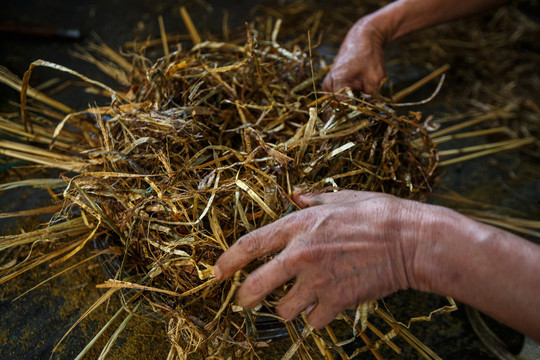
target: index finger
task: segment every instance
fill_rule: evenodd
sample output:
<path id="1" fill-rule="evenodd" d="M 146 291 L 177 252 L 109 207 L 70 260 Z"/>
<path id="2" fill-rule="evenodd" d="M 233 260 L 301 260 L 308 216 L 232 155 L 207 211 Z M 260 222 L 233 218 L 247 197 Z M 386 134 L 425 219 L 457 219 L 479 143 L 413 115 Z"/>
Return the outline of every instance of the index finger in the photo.
<path id="1" fill-rule="evenodd" d="M 344 94 L 343 90 L 348 87 L 352 88 L 349 82 L 339 77 L 335 77 L 331 70 L 325 77 L 323 81 L 322 86 L 323 91 L 330 92 L 334 93 L 338 98 L 348 98 Z"/>
<path id="2" fill-rule="evenodd" d="M 339 190 L 341 191 L 321 193 L 305 192 L 298 193 L 293 195 L 294 201 L 302 208 L 317 206 L 328 204 L 350 202 L 358 202 L 367 200 L 378 197 L 385 197 L 389 195 L 377 192 L 346 190 Z"/>
<path id="3" fill-rule="evenodd" d="M 256 258 L 281 250 L 288 244 L 297 225 L 298 221 L 297 211 L 270 224 L 255 230 L 243 236 L 239 239 L 224 253 L 220 256 L 215 265 L 214 269 L 214 273 L 217 279 L 221 280 L 229 277 Z"/>

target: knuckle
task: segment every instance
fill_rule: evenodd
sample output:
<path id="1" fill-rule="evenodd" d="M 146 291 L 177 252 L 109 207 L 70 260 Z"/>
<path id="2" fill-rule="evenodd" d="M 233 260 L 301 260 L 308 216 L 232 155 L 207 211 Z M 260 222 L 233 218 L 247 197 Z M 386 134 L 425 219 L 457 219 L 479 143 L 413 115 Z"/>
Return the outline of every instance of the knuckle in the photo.
<path id="1" fill-rule="evenodd" d="M 320 201 L 319 195 L 316 194 L 312 192 L 305 192 L 307 193 L 303 193 L 303 197 L 307 200 L 309 201 L 309 205 L 316 205 L 317 202 L 321 202 Z"/>
<path id="2" fill-rule="evenodd" d="M 324 295 L 324 303 L 327 304 L 327 308 L 334 309 L 336 313 L 343 311 L 347 309 L 352 308 L 358 303 L 358 299 L 356 298 L 354 290 L 350 289 L 350 287 L 346 287 Z M 339 296 L 336 295 L 339 294 Z"/>
<path id="3" fill-rule="evenodd" d="M 238 246 L 240 246 L 246 254 L 246 255 L 251 256 L 256 256 L 260 253 L 261 249 L 260 241 L 258 237 L 251 233 L 244 236 L 237 241 Z"/>
<path id="4" fill-rule="evenodd" d="M 317 329 L 321 329 L 333 320 L 339 312 L 333 308 L 325 306 L 327 304 L 319 303 L 316 309 L 307 316 L 308 323 L 312 326 Z"/>
<path id="5" fill-rule="evenodd" d="M 322 246 L 313 245 L 308 243 L 309 244 L 300 245 L 292 254 L 289 258 L 285 266 L 298 266 L 298 264 L 309 264 L 320 263 L 325 257 L 325 252 Z"/>
<path id="6" fill-rule="evenodd" d="M 288 299 L 288 301 L 284 302 L 285 301 L 280 301 L 276 309 L 277 313 L 283 318 L 288 320 L 295 317 L 298 313 L 298 301 L 294 299 Z"/>
<path id="7" fill-rule="evenodd" d="M 261 271 L 255 271 L 247 277 L 243 285 L 245 291 L 250 293 L 259 295 L 260 294 L 264 294 L 266 291 L 267 283 Z"/>
<path id="8" fill-rule="evenodd" d="M 292 256 L 277 256 L 271 261 L 278 262 L 280 271 L 285 276 L 290 279 L 296 276 L 298 265 L 291 257 Z"/>

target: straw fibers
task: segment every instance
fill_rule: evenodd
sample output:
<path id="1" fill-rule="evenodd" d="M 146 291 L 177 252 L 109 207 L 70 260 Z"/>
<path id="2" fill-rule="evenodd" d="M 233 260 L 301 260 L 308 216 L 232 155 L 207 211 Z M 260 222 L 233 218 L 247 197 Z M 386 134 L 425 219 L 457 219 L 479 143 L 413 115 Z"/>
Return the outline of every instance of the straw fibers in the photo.
<path id="1" fill-rule="evenodd" d="M 1 142 L 3 154 L 65 170 L 64 206 L 45 230 L 2 238 L 2 249 L 32 243 L 39 237 L 45 237 L 54 245 L 47 258 L 36 258 L 21 269 L 3 274 L 3 282 L 23 271 L 46 261 L 62 262 L 95 241 L 115 250 L 118 259 L 113 278 L 100 286 L 115 291 L 122 288 L 128 307 L 143 304 L 138 312 L 168 320 L 174 354 L 181 358 L 197 352 L 206 356 L 241 356 L 252 352 L 257 340 L 254 325 L 258 313 L 249 314 L 233 305 L 234 291 L 247 272 L 241 271 L 231 281 L 217 282 L 213 275 L 213 265 L 218 256 L 240 236 L 297 209 L 290 196 L 297 187 L 311 191 L 354 189 L 388 192 L 406 198 L 421 198 L 436 175 L 437 152 L 421 122 L 421 114 L 399 115 L 383 102 L 369 97 L 350 98 L 346 93 L 338 97 L 315 90 L 328 69 L 320 58 L 298 48 L 281 46 L 273 39 L 260 38 L 249 29 L 246 44 L 202 42 L 187 51 L 175 51 L 148 66 L 145 59 L 129 67 L 126 76 L 131 76 L 131 85 L 127 92 L 118 92 L 59 65 L 38 60 L 34 62 L 21 83 L 22 123 L 13 131 L 50 146 L 46 149 L 27 143 Z M 52 67 L 79 77 L 111 94 L 111 105 L 68 114 L 54 128 L 43 126 L 45 117 L 31 113 L 24 107 L 29 95 L 43 102 L 38 92 L 27 87 L 32 69 L 38 66 Z M 373 303 L 362 307 L 364 316 L 348 319 L 353 329 L 367 327 L 367 313 L 385 313 Z M 314 332 L 299 319 L 297 326 L 287 325 L 295 343 Z M 395 335 L 399 326 L 387 315 L 390 333 L 384 334 L 375 329 L 380 338 L 375 346 L 369 342 L 372 351 Z M 266 299 L 261 310 L 271 315 L 275 304 L 289 285 L 285 285 Z M 322 348 L 339 346 L 317 335 L 315 342 Z M 294 354 L 301 345 L 295 345 L 289 353 Z M 267 261 L 268 257 L 257 261 L 254 266 Z"/>
<path id="2" fill-rule="evenodd" d="M 0 153 L 63 171 L 62 209 L 54 215 L 47 227 L 32 232 L 0 237 L 0 252 L 46 240 L 47 252 L 34 252 L 19 265 L 6 266 L 0 273 L 0 284 L 43 263 L 62 263 L 85 247 L 97 246 L 105 254 L 111 279 L 97 287 L 108 289 L 87 313 L 95 310 L 117 292 L 130 312 L 103 351 L 104 355 L 134 313 L 166 322 L 171 348 L 169 358 L 237 358 L 254 356 L 266 342 L 257 337 L 256 322 L 270 318 L 281 324 L 272 309 L 291 284 L 285 284 L 265 299 L 261 307 L 249 312 L 234 305 L 234 292 L 251 269 L 269 260 L 271 256 L 260 259 L 228 281 L 218 282 L 213 275 L 213 265 L 221 253 L 244 234 L 298 209 L 291 196 L 295 190 L 322 191 L 349 189 L 387 192 L 405 198 L 424 199 L 436 177 L 439 161 L 436 143 L 453 131 L 441 132 L 435 142 L 426 130 L 430 126 L 418 112 L 398 113 L 389 100 L 350 93 L 332 94 L 320 92 L 320 83 L 329 68 L 308 35 L 317 34 L 322 13 L 317 12 L 305 22 L 311 30 L 281 46 L 277 41 L 282 21 L 268 20 L 266 29 L 247 28 L 233 41 L 202 41 L 184 8 L 182 13 L 194 47 L 169 51 L 164 26 L 160 20 L 165 56 L 154 61 L 144 58 L 144 47 L 127 60 L 101 43 L 80 51 L 79 56 L 95 64 L 125 86 L 120 92 L 64 67 L 41 60 L 34 62 L 21 81 L 2 68 L 1 81 L 21 92 L 21 119 L 0 117 L 1 129 L 19 138 L 19 142 L 1 141 Z M 399 335 L 426 359 L 440 358 L 376 302 L 361 305 L 353 312 L 340 314 L 335 322 L 321 332 L 311 329 L 301 318 L 284 325 L 293 343 L 283 358 L 339 357 L 346 360 L 366 351 L 381 360 L 380 346 L 401 352 L 392 339 Z M 28 86 L 33 68 L 40 66 L 54 68 L 84 80 L 95 91 L 111 98 L 109 106 L 89 108 L 78 112 Z M 525 137 L 514 142 L 469 151 L 479 153 L 529 145 L 534 139 Z M 456 308 L 450 298 L 449 305 L 412 321 L 430 320 L 432 316 Z M 342 346 L 359 339 L 365 344 L 348 355 Z M 491 109 L 486 118 L 504 117 L 508 110 Z M 336 322 L 349 328 L 346 337 L 334 331 Z M 370 318 L 375 317 L 385 328 L 377 328 Z M 4 184 L 1 190 L 24 185 Z M 48 186 L 35 181 L 24 186 Z M 51 209 L 36 210 L 32 213 L 48 213 Z M 473 117 L 471 125 L 483 121 Z M 80 354 L 84 355 L 95 339 Z M 62 186 L 56 181 L 49 186 Z"/>

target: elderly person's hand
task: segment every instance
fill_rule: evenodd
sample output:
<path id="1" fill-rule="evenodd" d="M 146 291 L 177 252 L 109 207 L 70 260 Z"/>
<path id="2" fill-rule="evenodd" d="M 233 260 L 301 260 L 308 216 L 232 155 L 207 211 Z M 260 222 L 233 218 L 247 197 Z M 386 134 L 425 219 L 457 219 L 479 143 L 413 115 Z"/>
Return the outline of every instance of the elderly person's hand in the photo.
<path id="1" fill-rule="evenodd" d="M 286 320 L 293 319 L 306 308 L 308 323 L 319 329 L 333 320 L 338 313 L 366 301 L 379 299 L 399 289 L 410 288 L 454 297 L 519 330 L 536 340 L 540 341 L 540 312 L 536 311 L 540 294 L 540 246 L 497 228 L 477 222 L 449 209 L 379 193 L 355 191 L 340 191 L 333 193 L 296 195 L 295 200 L 303 209 L 243 236 L 218 259 L 214 270 L 217 279 L 226 279 L 253 260 L 268 254 L 279 252 L 272 260 L 258 268 L 247 277 L 237 293 L 237 299 L 242 306 L 252 308 L 268 294 L 283 283 L 294 279 L 294 285 L 278 304 L 278 313 Z"/>
<path id="2" fill-rule="evenodd" d="M 314 327 L 321 328 L 334 319 L 339 312 L 363 302 L 378 299 L 398 290 L 408 288 L 414 274 L 412 261 L 422 255 L 416 254 L 416 239 L 426 212 L 422 209 L 429 206 L 417 202 L 404 200 L 386 194 L 354 191 L 342 191 L 333 193 L 296 195 L 295 199 L 300 206 L 308 208 L 293 213 L 271 224 L 245 235 L 220 257 L 214 270 L 218 279 L 228 278 L 236 271 L 255 259 L 281 250 L 273 259 L 250 274 L 239 290 L 237 296 L 239 303 L 251 309 L 275 288 L 291 279 L 295 279 L 294 286 L 280 302 L 277 309 L 280 316 L 288 320 L 295 318 L 303 309 L 310 308 L 307 320 Z"/>
<path id="3" fill-rule="evenodd" d="M 338 52 L 331 70 L 323 81 L 323 90 L 337 92 L 346 87 L 372 94 L 377 93 L 385 76 L 383 49 L 384 45 L 406 34 L 429 27 L 433 25 L 472 15 L 501 4 L 509 0 L 476 0 L 464 1 L 436 0 L 399 0 L 390 3 L 382 8 L 358 20 L 348 33 Z"/>
<path id="4" fill-rule="evenodd" d="M 359 20 L 349 31 L 341 46 L 330 71 L 325 78 L 322 85 L 324 91 L 332 92 L 337 92 L 346 87 L 356 90 L 360 90 L 372 94 L 377 93 L 382 83 L 385 76 L 385 69 L 383 49 L 385 41 L 384 34 L 365 17 Z"/>

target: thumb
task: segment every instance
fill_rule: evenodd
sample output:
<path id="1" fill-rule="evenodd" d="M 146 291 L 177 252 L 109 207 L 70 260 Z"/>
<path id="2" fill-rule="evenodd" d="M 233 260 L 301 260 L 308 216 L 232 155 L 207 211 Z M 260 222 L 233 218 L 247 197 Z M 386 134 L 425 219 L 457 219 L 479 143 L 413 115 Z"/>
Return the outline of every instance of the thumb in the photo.
<path id="1" fill-rule="evenodd" d="M 293 195 L 293 200 L 302 208 L 335 203 L 357 201 L 362 201 L 379 196 L 384 196 L 383 194 L 371 192 L 363 191 L 341 190 L 342 191 L 323 193 L 302 192 Z"/>
<path id="2" fill-rule="evenodd" d="M 292 198 L 300 208 L 304 208 L 313 206 L 320 205 L 320 200 L 317 199 L 317 195 L 310 192 L 301 192 L 299 193 L 293 194 Z"/>
<path id="3" fill-rule="evenodd" d="M 345 94 L 345 88 L 356 89 L 362 89 L 362 81 L 349 81 L 349 79 L 342 76 L 335 76 L 333 71 L 331 70 L 325 77 L 323 81 L 322 86 L 323 91 L 327 92 L 331 92 L 342 101 L 345 101 L 347 97 Z"/>

